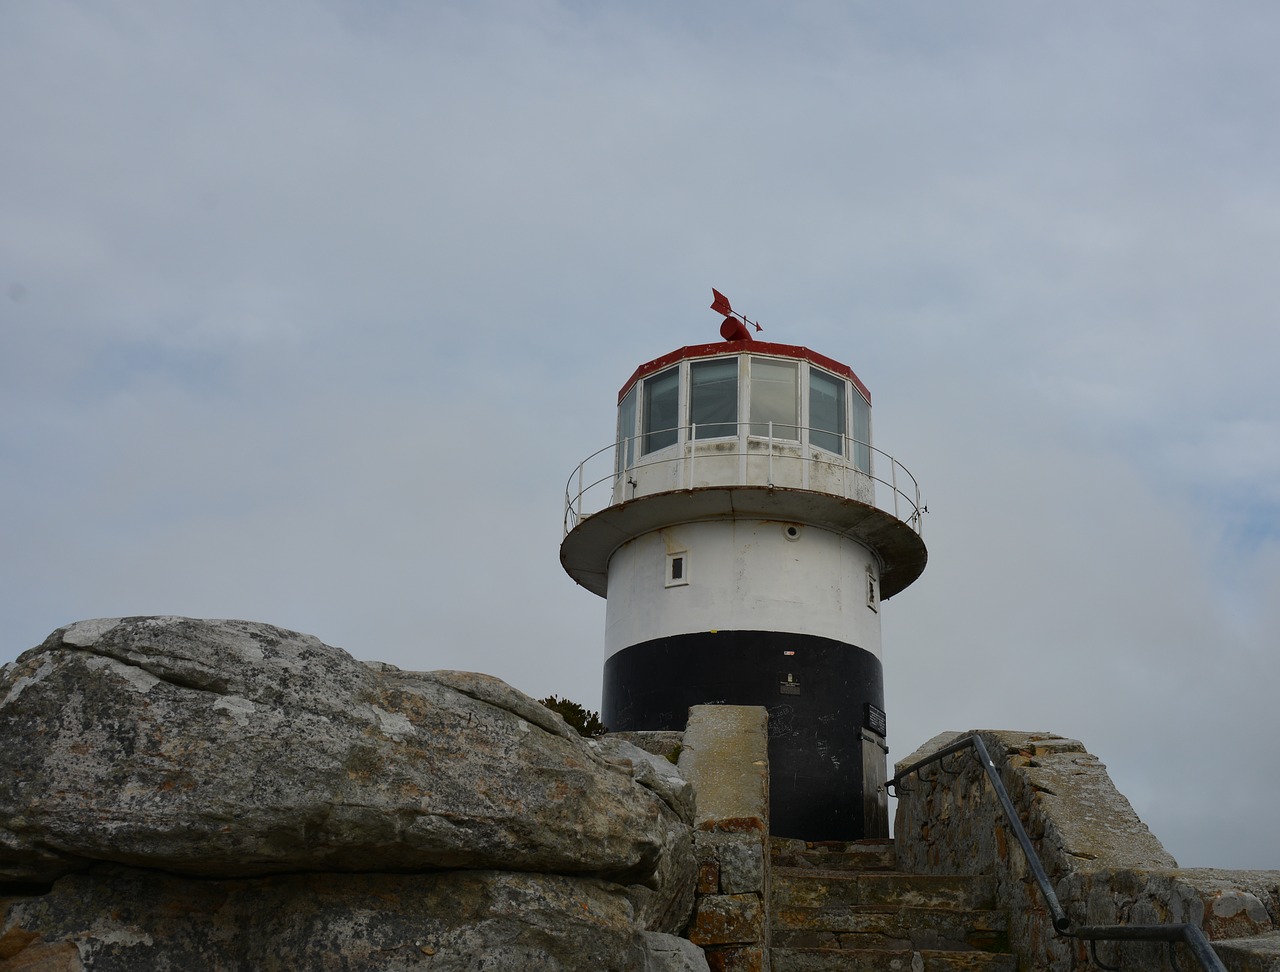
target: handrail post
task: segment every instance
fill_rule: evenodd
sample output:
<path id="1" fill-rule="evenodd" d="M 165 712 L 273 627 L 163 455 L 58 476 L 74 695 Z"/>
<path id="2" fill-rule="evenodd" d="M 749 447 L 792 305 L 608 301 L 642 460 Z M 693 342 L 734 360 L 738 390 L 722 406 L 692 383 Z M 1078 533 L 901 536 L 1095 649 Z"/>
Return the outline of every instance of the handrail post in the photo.
<path id="1" fill-rule="evenodd" d="M 842 437 L 843 460 L 842 464 L 842 493 L 846 500 L 857 496 L 851 496 L 849 474 L 852 455 L 851 437 L 845 433 Z M 857 484 L 856 475 L 853 481 L 853 488 L 856 494 Z"/>
<path id="2" fill-rule="evenodd" d="M 897 477 L 897 470 L 898 464 L 896 459 L 891 459 L 891 475 L 895 518 L 901 519 L 899 512 Z"/>
<path id="3" fill-rule="evenodd" d="M 690 423 L 689 459 L 687 465 L 688 480 L 687 483 L 687 489 L 692 490 L 694 487 L 694 471 L 696 455 L 696 423 Z"/>
<path id="4" fill-rule="evenodd" d="M 810 467 L 813 460 L 812 433 L 811 426 L 801 442 L 801 488 L 808 490 L 810 485 Z"/>
<path id="5" fill-rule="evenodd" d="M 768 485 L 771 489 L 775 486 L 773 461 L 774 455 L 774 433 L 773 428 L 774 424 L 771 419 L 768 424 Z"/>

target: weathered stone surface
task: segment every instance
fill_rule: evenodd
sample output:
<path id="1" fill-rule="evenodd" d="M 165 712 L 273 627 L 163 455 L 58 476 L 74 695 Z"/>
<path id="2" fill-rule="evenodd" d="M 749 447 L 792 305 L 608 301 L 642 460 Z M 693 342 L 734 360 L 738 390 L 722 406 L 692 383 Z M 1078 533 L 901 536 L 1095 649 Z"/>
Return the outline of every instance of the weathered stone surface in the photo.
<path id="1" fill-rule="evenodd" d="M 606 737 L 587 743 L 603 759 L 630 772 L 636 782 L 656 795 L 675 815 L 667 820 L 673 827 L 667 852 L 658 858 L 649 885 L 661 890 L 660 894 L 650 894 L 637 889 L 633 891 L 639 903 L 643 898 L 642 914 L 647 924 L 654 928 L 679 929 L 693 907 L 695 885 L 693 849 L 688 829 L 694 818 L 696 801 L 693 786 L 682 777 L 677 767 L 664 757 L 652 754 L 620 739 Z"/>
<path id="2" fill-rule="evenodd" d="M 1280 927 L 1280 872 L 1207 869 L 1148 870 L 1093 870 L 1073 872 L 1060 883 L 1059 892 L 1067 902 L 1073 918 L 1080 923 L 1142 925 L 1193 924 L 1217 945 L 1219 939 L 1245 940 L 1258 935 L 1263 942 Z M 1134 943 L 1109 946 L 1129 966 L 1158 968 L 1163 964 L 1165 955 L 1161 944 Z M 1228 966 L 1234 969 L 1245 967 L 1239 964 Z M 1279 963 L 1271 971 L 1280 970 Z"/>
<path id="3" fill-rule="evenodd" d="M 766 881 L 766 856 L 764 843 L 756 833 L 740 833 L 703 830 L 695 833 L 695 853 L 699 869 L 699 894 L 736 894 L 752 892 L 764 893 Z"/>
<path id="4" fill-rule="evenodd" d="M 678 764 L 684 777 L 694 783 L 698 795 L 695 825 L 701 828 L 711 825 L 721 829 L 767 829 L 769 805 L 767 750 L 767 712 L 762 706 L 695 706 L 691 708 Z"/>
<path id="5" fill-rule="evenodd" d="M 654 932 L 643 932 L 642 936 L 646 962 L 643 972 L 710 972 L 706 956 L 703 950 L 688 940 L 672 935 Z"/>
<path id="6" fill-rule="evenodd" d="M 224 880 L 197 880 L 115 867 L 101 867 L 58 880 L 49 894 L 0 900 L 0 968 L 68 971 L 125 972 L 141 969 L 263 970 L 326 969 L 430 970 L 434 972 L 477 972 L 494 969 L 599 972 L 703 972 L 707 967 L 694 946 L 669 936 L 638 932 L 629 899 L 621 888 L 596 879 L 488 871 L 458 871 L 419 875 L 323 874 Z"/>
<path id="7" fill-rule="evenodd" d="M 1280 924 L 1280 872 L 1180 869 L 1113 785 L 1103 765 L 1078 742 L 1048 733 L 979 731 L 1019 816 L 1038 853 L 1057 896 L 1073 925 L 1129 925 L 1194 924 L 1212 939 L 1270 935 Z M 1021 850 L 1008 829 L 993 791 L 972 749 L 946 757 L 946 770 L 932 764 L 899 786 L 896 850 L 902 867 L 930 874 L 990 874 L 996 881 L 998 903 L 1010 916 L 1010 940 L 1025 964 L 1058 972 L 1092 967 L 1086 943 L 1056 933 Z M 1108 959 L 1132 968 L 1169 969 L 1168 950 L 1163 945 L 1146 943 L 1100 945 Z M 958 739 L 961 734 L 951 733 L 935 738 L 898 764 L 898 771 Z"/>
<path id="8" fill-rule="evenodd" d="M 735 842 L 723 844 L 718 851 L 720 891 L 725 894 L 735 894 L 764 891 L 765 857 L 763 844 L 754 842 Z"/>
<path id="9" fill-rule="evenodd" d="M 360 661 L 313 638 L 260 623 L 169 618 L 89 620 L 63 628 L 0 672 L 0 882 L 48 882 L 100 860 L 207 877 L 238 877 L 308 870 L 409 872 L 440 867 L 588 874 L 632 887 L 642 926 L 675 931 L 688 913 L 694 869 L 678 783 L 641 767 L 605 759 L 552 713 L 494 678 L 466 673 L 414 673 Z"/>
<path id="10" fill-rule="evenodd" d="M 893 840 L 889 838 L 865 839 L 852 842 L 807 842 L 803 840 L 770 836 L 770 859 L 776 867 L 812 867 L 829 870 L 892 870 L 896 868 L 897 858 Z"/>
<path id="11" fill-rule="evenodd" d="M 707 949 L 706 956 L 711 972 L 767 972 L 769 965 L 766 955 L 767 949 L 758 945 L 749 945 L 745 946 L 732 946 Z"/>
<path id="12" fill-rule="evenodd" d="M 636 781 L 656 794 L 688 824 L 695 820 L 696 802 L 694 787 L 682 775 L 676 764 L 663 756 L 649 752 L 615 735 L 588 742 L 605 760 L 628 767 Z"/>
<path id="13" fill-rule="evenodd" d="M 1234 972 L 1277 972 L 1280 968 L 1280 932 L 1274 932 L 1263 935 L 1242 939 L 1234 939 L 1215 941 L 1213 946 L 1226 966 Z"/>
<path id="14" fill-rule="evenodd" d="M 1042 854 L 1069 858 L 1086 869 L 1091 861 L 1106 861 L 1109 867 L 1153 868 L 1178 866 L 1135 812 L 1127 799 L 1114 786 L 1104 765 L 1078 741 L 1043 732 L 985 730 L 972 733 L 947 733 L 934 738 L 897 765 L 898 770 L 964 735 L 980 734 L 992 757 L 1002 763 L 1002 778 L 1016 804 L 1023 804 L 1028 812 L 1023 825 L 1043 844 Z M 947 757 L 948 766 L 964 766 L 964 777 L 985 786 L 972 749 Z M 965 859 L 954 863 L 968 865 L 972 855 L 963 841 L 951 840 Z M 924 778 L 931 780 L 940 772 L 936 764 L 924 770 Z M 899 854 L 912 851 L 920 845 L 899 843 Z M 952 787 L 950 796 L 958 800 L 959 787 Z"/>
<path id="15" fill-rule="evenodd" d="M 697 895 L 711 895 L 718 894 L 720 886 L 718 862 L 713 858 L 699 861 L 696 889 Z"/>
<path id="16" fill-rule="evenodd" d="M 698 866 L 697 899 L 688 937 L 707 948 L 707 960 L 713 972 L 751 972 L 762 969 L 769 945 L 769 924 L 766 917 L 770 867 L 766 852 L 769 814 L 767 711 L 761 707 L 727 706 L 696 706 L 691 709 L 679 759 L 682 773 L 696 786 L 697 803 L 694 851 Z"/>
<path id="17" fill-rule="evenodd" d="M 700 946 L 725 944 L 752 944 L 764 941 L 764 907 L 760 896 L 751 894 L 709 896 L 698 899 L 693 920 L 689 930 L 689 939 Z"/>
<path id="18" fill-rule="evenodd" d="M 772 878 L 772 899 L 775 907 L 798 908 L 847 908 L 855 906 L 876 906 L 971 909 L 991 909 L 995 903 L 995 880 L 989 877 L 969 875 L 938 875 L 843 871 L 819 871 L 806 868 L 774 868 Z"/>
<path id="19" fill-rule="evenodd" d="M 839 949 L 799 948 L 776 948 L 771 952 L 772 972 L 880 972 L 885 969 L 894 972 L 1017 972 L 1019 965 L 1014 955 L 976 951 L 896 950 L 869 950 L 856 954 Z"/>
<path id="20" fill-rule="evenodd" d="M 664 757 L 673 763 L 677 762 L 683 746 L 683 731 L 653 730 L 609 732 L 605 738 L 616 738 L 630 743 L 652 754 Z"/>

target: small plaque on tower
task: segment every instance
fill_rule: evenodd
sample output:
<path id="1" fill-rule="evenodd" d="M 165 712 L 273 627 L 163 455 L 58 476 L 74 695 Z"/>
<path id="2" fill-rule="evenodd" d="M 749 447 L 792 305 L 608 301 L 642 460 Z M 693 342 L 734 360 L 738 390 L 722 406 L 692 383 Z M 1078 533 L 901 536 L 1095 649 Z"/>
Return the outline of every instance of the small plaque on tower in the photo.
<path id="1" fill-rule="evenodd" d="M 873 704 L 868 702 L 865 706 L 865 727 L 883 737 L 887 737 L 887 721 L 885 712 Z"/>

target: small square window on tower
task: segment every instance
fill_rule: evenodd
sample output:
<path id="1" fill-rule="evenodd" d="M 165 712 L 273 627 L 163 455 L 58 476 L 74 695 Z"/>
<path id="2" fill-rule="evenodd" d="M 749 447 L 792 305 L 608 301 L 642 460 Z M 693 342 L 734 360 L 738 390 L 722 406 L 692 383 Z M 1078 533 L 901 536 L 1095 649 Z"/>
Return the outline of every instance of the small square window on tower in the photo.
<path id="1" fill-rule="evenodd" d="M 689 556 L 687 551 L 667 553 L 666 560 L 666 566 L 665 587 L 683 586 L 689 584 Z"/>
<path id="2" fill-rule="evenodd" d="M 867 583 L 867 606 L 872 610 L 878 612 L 879 595 L 878 594 L 878 578 L 873 568 L 869 564 L 866 569 Z"/>

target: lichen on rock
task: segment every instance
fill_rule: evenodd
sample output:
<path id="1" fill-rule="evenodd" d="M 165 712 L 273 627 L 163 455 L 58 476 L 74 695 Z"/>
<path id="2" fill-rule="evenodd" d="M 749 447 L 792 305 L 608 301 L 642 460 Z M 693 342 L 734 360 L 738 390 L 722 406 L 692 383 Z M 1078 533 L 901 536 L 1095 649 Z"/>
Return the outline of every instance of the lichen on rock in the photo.
<path id="1" fill-rule="evenodd" d="M 214 881 L 232 897 L 308 879 L 283 875 L 326 874 L 330 883 L 428 875 L 447 870 L 493 873 L 504 894 L 530 894 L 540 878 L 584 888 L 609 907 L 623 951 L 646 947 L 636 934 L 679 932 L 693 907 L 692 796 L 669 762 L 663 772 L 645 759 L 582 739 L 556 714 L 492 676 L 461 672 L 407 672 L 386 664 L 363 663 L 313 637 L 255 622 L 145 617 L 95 620 L 62 627 L 0 672 L 0 885 L 17 894 L 0 929 L 9 948 L 30 932 L 24 950 L 69 940 L 39 922 L 71 888 L 98 882 L 97 901 L 118 900 L 110 881 Z"/>

